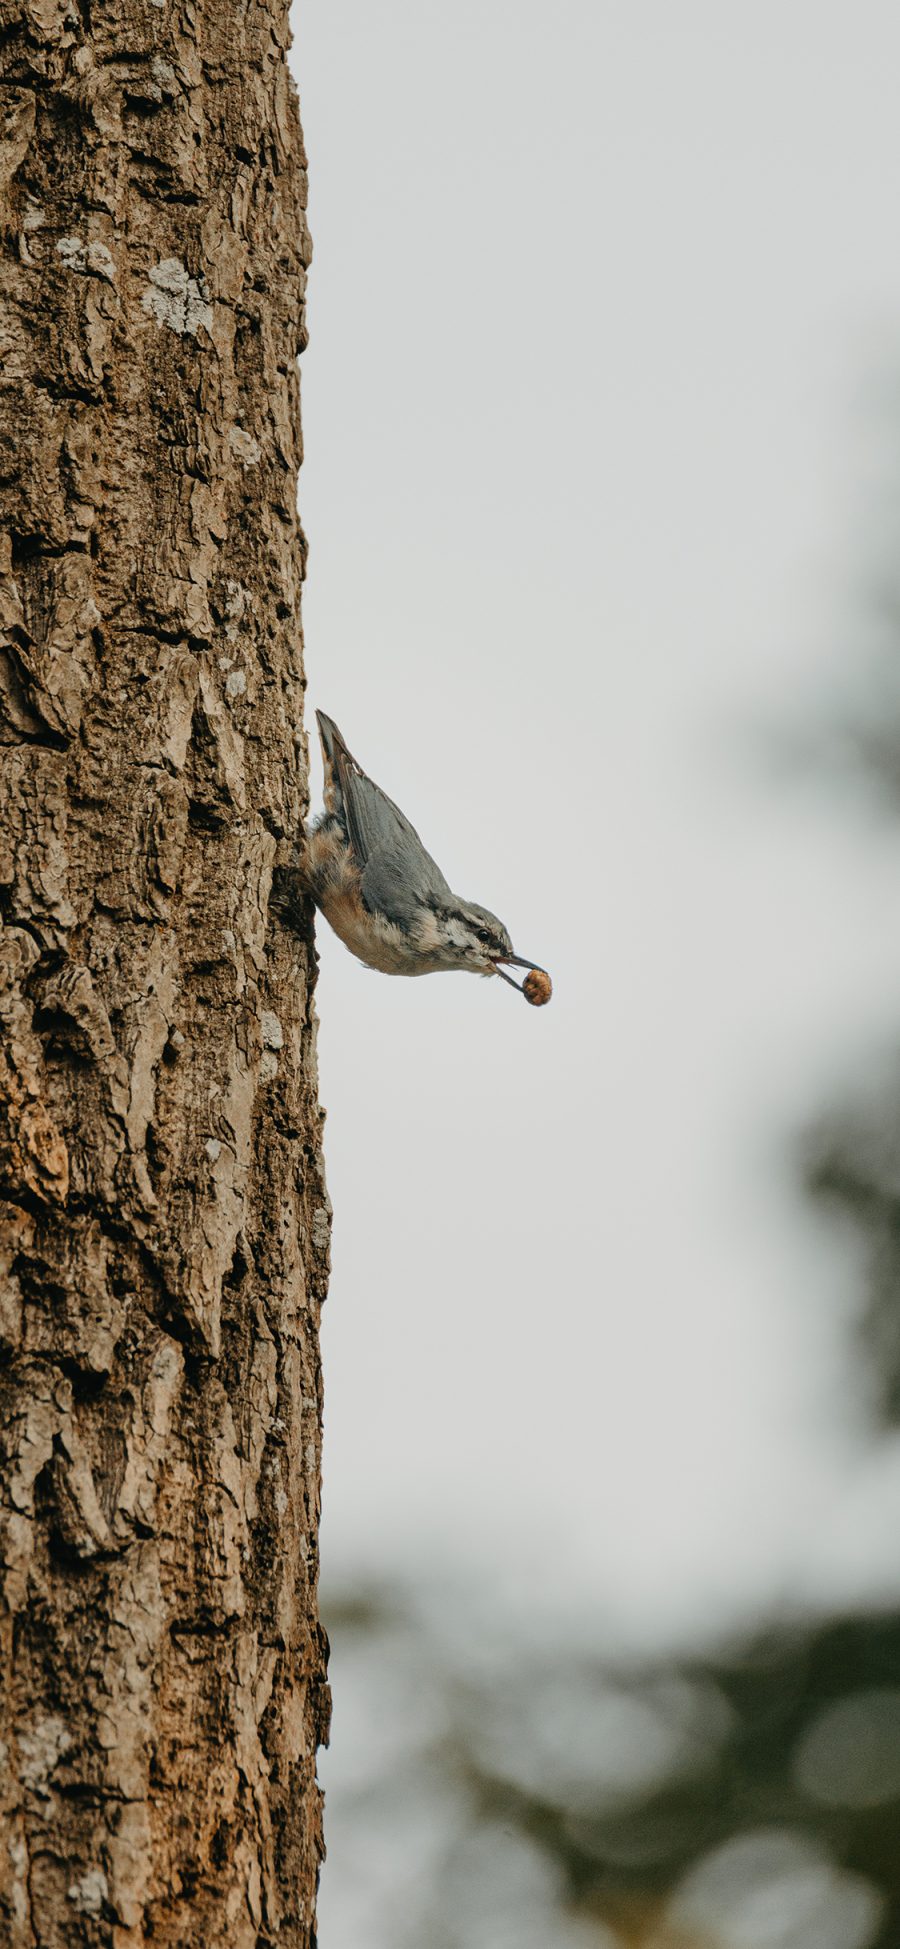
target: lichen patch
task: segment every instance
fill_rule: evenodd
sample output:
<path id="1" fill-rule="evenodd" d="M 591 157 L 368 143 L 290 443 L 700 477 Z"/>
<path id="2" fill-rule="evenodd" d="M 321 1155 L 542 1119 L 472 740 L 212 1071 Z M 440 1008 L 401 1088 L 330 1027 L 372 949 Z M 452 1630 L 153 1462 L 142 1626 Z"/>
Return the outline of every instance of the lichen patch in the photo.
<path id="1" fill-rule="evenodd" d="M 206 277 L 192 278 L 180 258 L 164 259 L 149 271 L 149 280 L 141 299 L 143 308 L 160 323 L 179 334 L 197 337 L 202 326 L 210 336 L 212 332 L 212 309 Z"/>
<path id="2" fill-rule="evenodd" d="M 57 241 L 56 250 L 66 268 L 77 273 L 97 276 L 110 283 L 114 283 L 116 274 L 115 263 L 107 246 L 98 240 L 84 240 L 75 236 L 64 236 Z"/>
<path id="3" fill-rule="evenodd" d="M 258 464 L 261 456 L 261 448 L 257 439 L 240 426 L 234 425 L 229 428 L 228 437 L 232 450 L 246 468 Z"/>

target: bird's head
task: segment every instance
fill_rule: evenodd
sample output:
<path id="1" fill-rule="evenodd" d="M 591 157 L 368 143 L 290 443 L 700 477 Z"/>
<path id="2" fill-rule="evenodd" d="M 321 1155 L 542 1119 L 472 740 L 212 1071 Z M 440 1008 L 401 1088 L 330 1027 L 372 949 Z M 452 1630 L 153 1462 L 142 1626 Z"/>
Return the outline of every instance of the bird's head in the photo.
<path id="1" fill-rule="evenodd" d="M 505 969 L 504 964 L 530 969 L 535 964 L 514 954 L 510 937 L 501 921 L 489 911 L 474 903 L 456 899 L 452 906 L 447 905 L 435 914 L 436 928 L 442 965 L 449 969 L 466 970 L 486 975 L 497 974 L 518 989 L 520 985 Z"/>

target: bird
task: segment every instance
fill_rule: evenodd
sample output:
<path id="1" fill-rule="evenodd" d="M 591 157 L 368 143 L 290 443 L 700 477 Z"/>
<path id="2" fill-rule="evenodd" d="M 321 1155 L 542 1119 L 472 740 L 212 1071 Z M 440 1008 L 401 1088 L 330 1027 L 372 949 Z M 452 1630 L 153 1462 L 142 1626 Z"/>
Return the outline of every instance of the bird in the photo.
<path id="1" fill-rule="evenodd" d="M 298 880 L 348 949 L 369 968 L 388 974 L 412 977 L 444 971 L 465 971 L 486 976 L 497 975 L 532 1001 L 549 999 L 550 978 L 531 961 L 515 954 L 508 930 L 492 911 L 456 895 L 409 820 L 353 757 L 336 723 L 322 711 L 316 711 L 325 772 L 324 809 L 307 829 L 297 868 Z M 511 966 L 531 971 L 521 985 L 508 970 Z"/>

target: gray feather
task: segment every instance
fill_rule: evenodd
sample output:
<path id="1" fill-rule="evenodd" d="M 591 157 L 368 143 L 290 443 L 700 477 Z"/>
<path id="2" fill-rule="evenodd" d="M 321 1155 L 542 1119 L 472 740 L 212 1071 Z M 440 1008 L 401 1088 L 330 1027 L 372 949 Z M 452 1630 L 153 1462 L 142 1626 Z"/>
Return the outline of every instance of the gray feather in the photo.
<path id="1" fill-rule="evenodd" d="M 336 725 L 323 713 L 317 712 L 323 746 L 337 778 L 348 835 L 360 872 L 363 901 L 370 911 L 380 912 L 408 930 L 423 902 L 434 900 L 438 905 L 453 904 L 454 896 L 440 869 L 428 853 L 414 827 L 389 797 L 370 779 L 350 753 Z"/>

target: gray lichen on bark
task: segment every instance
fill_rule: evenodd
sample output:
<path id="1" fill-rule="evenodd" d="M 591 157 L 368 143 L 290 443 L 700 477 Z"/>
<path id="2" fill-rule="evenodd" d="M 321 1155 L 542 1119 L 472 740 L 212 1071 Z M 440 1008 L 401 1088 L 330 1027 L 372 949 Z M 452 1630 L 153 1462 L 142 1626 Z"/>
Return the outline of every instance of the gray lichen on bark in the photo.
<path id="1" fill-rule="evenodd" d="M 323 1640 L 316 1603 L 321 1407 L 317 1328 L 327 1273 L 328 1223 L 315 1066 L 312 945 L 280 928 L 267 909 L 275 852 L 297 832 L 307 802 L 299 607 L 305 548 L 295 509 L 300 442 L 297 354 L 305 342 L 306 176 L 283 0 L 245 6 L 216 0 L 2 0 L 0 127 L 0 1732 L 0 1940 L 16 1949 L 92 1944 L 312 1945 L 321 1817 L 314 1756 L 328 1719 Z"/>

